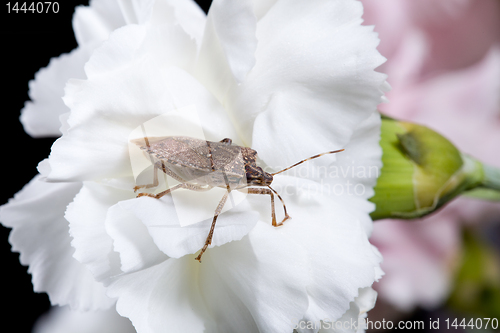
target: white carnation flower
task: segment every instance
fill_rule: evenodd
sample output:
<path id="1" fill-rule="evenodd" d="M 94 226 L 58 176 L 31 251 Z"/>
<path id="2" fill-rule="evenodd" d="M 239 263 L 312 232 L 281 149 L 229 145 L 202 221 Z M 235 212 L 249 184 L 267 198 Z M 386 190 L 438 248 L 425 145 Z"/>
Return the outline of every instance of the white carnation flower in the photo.
<path id="1" fill-rule="evenodd" d="M 135 333 L 136 331 L 128 319 L 119 316 L 114 309 L 99 311 L 91 311 L 85 312 L 73 311 L 66 307 L 54 307 L 38 319 L 33 329 L 32 333 L 65 333 L 69 332 L 76 333 Z M 300 333 L 312 332 L 327 333 L 339 332 L 350 333 L 360 333 L 365 331 L 366 323 L 367 311 L 371 310 L 374 306 L 377 294 L 372 288 L 363 288 L 356 299 L 350 303 L 349 310 L 339 319 L 333 322 L 323 321 L 319 323 L 310 323 L 303 321 L 297 322 L 291 322 L 290 326 Z"/>
<path id="2" fill-rule="evenodd" d="M 357 1 L 325 0 L 286 2 L 215 0 L 206 19 L 199 20 L 199 10 L 189 1 L 142 1 L 134 23 L 115 30 L 85 65 L 86 80 L 71 80 L 66 87 L 64 101 L 71 112 L 61 118 L 63 136 L 54 143 L 50 157 L 38 167 L 44 179 L 37 177 L 1 210 L 1 221 L 14 229 L 10 240 L 35 279 L 35 290 L 48 292 L 52 302 L 80 309 L 106 309 L 116 302 L 118 313 L 130 319 L 138 332 L 236 332 L 291 332 L 295 323 L 339 319 L 354 312 L 363 313 L 360 306 L 352 307 L 361 287 L 367 289 L 379 276 L 380 254 L 367 241 L 372 226 L 368 213 L 374 208 L 366 199 L 372 195 L 381 157 L 379 141 L 380 121 L 376 109 L 385 88 L 385 76 L 374 71 L 384 60 L 375 49 L 379 42 L 371 27 L 361 26 L 362 5 Z M 230 137 L 235 145 L 251 147 L 259 153 L 261 166 L 276 170 L 321 152 L 345 148 L 342 154 L 326 156 L 298 166 L 295 173 L 277 175 L 272 183 L 285 202 L 291 219 L 278 228 L 272 227 L 268 196 L 249 195 L 238 205 L 219 216 L 212 243 L 200 263 L 194 260 L 205 241 L 212 219 L 186 227 L 180 226 L 172 196 L 167 195 L 158 200 L 146 197 L 136 198 L 134 177 L 128 149 L 130 133 L 157 116 L 173 126 L 176 133 L 189 133 L 190 127 L 179 120 L 179 111 L 195 108 L 204 137 L 211 142 Z M 223 193 L 214 189 L 199 194 L 200 201 L 193 208 Z M 98 34 L 82 22 L 81 31 Z M 283 212 L 277 199 L 277 213 Z"/>

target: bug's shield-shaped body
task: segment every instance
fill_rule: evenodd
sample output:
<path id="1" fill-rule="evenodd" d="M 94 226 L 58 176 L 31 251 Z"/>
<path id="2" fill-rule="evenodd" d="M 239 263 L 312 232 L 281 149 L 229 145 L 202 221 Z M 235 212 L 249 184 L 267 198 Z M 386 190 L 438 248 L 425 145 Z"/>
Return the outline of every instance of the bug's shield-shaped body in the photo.
<path id="1" fill-rule="evenodd" d="M 271 199 L 271 211 L 272 225 L 276 227 L 280 226 L 289 218 L 284 201 L 278 193 L 270 186 L 273 180 L 273 176 L 308 161 L 324 155 L 343 151 L 343 149 L 316 155 L 301 161 L 276 173 L 268 173 L 256 164 L 257 152 L 250 148 L 232 145 L 232 139 L 226 138 L 219 142 L 214 142 L 183 136 L 171 136 L 130 140 L 140 147 L 151 159 L 154 165 L 154 184 L 137 186 L 133 189 L 146 188 L 158 185 L 157 171 L 159 169 L 182 183 L 157 194 L 141 193 L 137 196 L 148 196 L 158 199 L 174 190 L 182 188 L 197 191 L 202 191 L 215 187 L 225 188 L 226 190 L 215 211 L 209 233 L 199 255 L 195 259 L 201 262 L 201 257 L 211 243 L 213 236 L 217 219 L 233 189 L 240 191 L 250 186 L 258 186 L 247 188 L 249 194 L 269 195 Z M 274 194 L 282 202 L 285 216 L 281 222 L 277 222 L 274 206 Z"/>
<path id="2" fill-rule="evenodd" d="M 133 140 L 144 152 L 152 158 L 152 161 L 156 168 L 168 170 L 180 178 L 185 183 L 202 186 L 227 188 L 229 186 L 231 190 L 243 188 L 247 186 L 247 181 L 245 169 L 245 165 L 249 156 L 246 148 L 233 145 L 229 142 L 212 142 L 190 137 L 176 136 L 174 137 L 157 137 Z"/>

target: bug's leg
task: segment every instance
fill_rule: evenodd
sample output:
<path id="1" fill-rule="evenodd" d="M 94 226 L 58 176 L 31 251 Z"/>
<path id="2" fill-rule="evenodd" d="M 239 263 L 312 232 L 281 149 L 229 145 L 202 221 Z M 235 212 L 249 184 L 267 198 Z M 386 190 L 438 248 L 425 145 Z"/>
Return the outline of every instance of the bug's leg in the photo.
<path id="1" fill-rule="evenodd" d="M 156 163 L 154 166 L 154 172 L 153 183 L 145 185 L 139 185 L 134 187 L 134 192 L 142 188 L 148 189 L 149 188 L 157 187 L 159 183 L 158 180 L 158 166 Z"/>
<path id="2" fill-rule="evenodd" d="M 161 163 L 159 162 L 158 161 L 159 165 L 158 169 L 160 169 L 167 175 L 182 183 L 184 183 L 187 181 L 183 179 L 166 167 L 164 162 L 162 160 Z"/>
<path id="3" fill-rule="evenodd" d="M 182 183 L 186 182 L 185 181 L 185 180 L 181 178 L 171 171 L 170 169 L 166 168 L 165 164 L 163 161 L 159 161 L 155 163 L 154 168 L 154 182 L 151 184 L 146 185 L 142 185 L 134 187 L 134 192 L 141 188 L 149 188 L 158 186 L 158 170 L 161 169 L 164 173 Z M 140 194 L 140 196 L 144 196 L 147 194 Z M 150 196 L 155 196 L 153 195 L 147 195 Z"/>
<path id="4" fill-rule="evenodd" d="M 175 190 L 180 188 L 184 188 L 186 184 L 182 183 L 175 186 L 157 194 L 156 195 L 151 193 L 140 193 L 136 196 L 138 197 L 147 196 L 158 199 L 167 194 Z"/>
<path id="5" fill-rule="evenodd" d="M 274 197 L 273 192 L 268 189 L 262 188 L 248 188 L 248 193 L 251 194 L 257 194 L 270 195 L 271 199 L 271 204 L 272 224 L 274 227 L 278 226 L 276 220 L 275 210 Z"/>
<path id="6" fill-rule="evenodd" d="M 191 190 L 196 191 L 206 191 L 212 188 L 210 187 L 203 187 L 191 184 L 186 183 L 182 183 L 173 187 L 161 192 L 157 194 L 147 193 L 140 193 L 136 196 L 138 197 L 145 196 L 151 197 L 156 199 L 160 199 L 163 196 L 175 190 L 182 188 Z"/>
<path id="7" fill-rule="evenodd" d="M 214 215 L 211 227 L 205 243 L 201 250 L 200 254 L 194 259 L 198 260 L 201 264 L 201 258 L 203 254 L 211 243 L 212 240 L 215 227 L 216 221 L 226 202 L 229 194 L 229 192 L 226 192 L 219 203 L 214 214 Z"/>
<path id="8" fill-rule="evenodd" d="M 276 227 L 281 226 L 284 222 L 290 218 L 291 217 L 287 214 L 286 207 L 284 203 L 284 202 L 277 192 L 275 192 L 272 188 L 268 189 L 262 188 L 248 188 L 248 193 L 251 194 L 257 194 L 270 195 L 271 199 L 272 226 Z M 276 193 L 276 194 L 282 203 L 284 208 L 285 216 L 283 220 L 278 224 L 276 221 L 275 209 L 273 192 Z"/>
<path id="9" fill-rule="evenodd" d="M 153 183 L 151 184 L 143 185 L 139 185 L 134 187 L 134 192 L 142 188 L 148 188 L 157 187 L 158 185 L 158 165 L 154 163 L 153 168 L 154 172 L 154 176 Z M 145 129 L 143 124 L 141 124 L 142 131 L 144 135 L 144 141 L 148 150 L 150 149 L 149 139 L 148 138 L 145 133 Z M 153 163 L 153 158 L 150 156 L 151 163 Z"/>
<path id="10" fill-rule="evenodd" d="M 277 225 L 275 226 L 279 226 L 281 225 L 287 220 L 291 218 L 288 214 L 287 211 L 286 206 L 283 199 L 281 197 L 274 189 L 269 186 L 268 187 L 269 189 L 277 195 L 282 204 L 284 211 L 285 216 L 283 220 Z"/>
<path id="11" fill-rule="evenodd" d="M 164 173 L 181 182 L 181 183 L 171 188 L 161 192 L 157 194 L 145 193 L 139 193 L 136 197 L 147 196 L 152 197 L 158 199 L 167 194 L 179 188 L 183 188 L 195 191 L 206 191 L 212 188 L 211 186 L 204 187 L 187 183 L 180 177 L 174 173 L 166 167 L 163 161 L 155 163 L 155 179 L 157 184 L 158 180 L 156 171 L 161 168 Z"/>

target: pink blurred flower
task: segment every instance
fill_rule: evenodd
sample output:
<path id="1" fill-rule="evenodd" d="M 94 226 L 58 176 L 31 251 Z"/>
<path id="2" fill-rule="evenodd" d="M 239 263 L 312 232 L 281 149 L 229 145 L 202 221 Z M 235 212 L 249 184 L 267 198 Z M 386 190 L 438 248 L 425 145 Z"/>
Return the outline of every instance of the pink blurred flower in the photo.
<path id="1" fill-rule="evenodd" d="M 495 0 L 425 0 L 421 1 L 405 0 L 363 0 L 365 24 L 374 25 L 381 38 L 380 51 L 388 60 L 380 70 L 389 74 L 388 81 L 394 89 L 386 95 L 391 102 L 378 106 L 384 113 L 395 118 L 412 121 L 428 126 L 447 137 L 461 150 L 488 164 L 500 167 L 500 156 L 496 153 L 500 139 L 500 2 Z M 432 308 L 442 303 L 448 296 L 460 254 L 460 228 L 463 223 L 476 223 L 500 215 L 500 205 L 459 198 L 439 212 L 420 221 L 386 221 L 375 223 L 372 241 L 380 250 L 384 257 L 383 269 L 387 274 L 376 286 L 381 298 L 400 310 L 408 311 L 417 306 Z"/>
<path id="2" fill-rule="evenodd" d="M 414 69 L 414 79 L 418 80 L 443 71 L 460 69 L 471 65 L 481 60 L 489 50 L 492 44 L 500 40 L 500 22 L 499 18 L 500 4 L 497 0 L 400 0 L 362 0 L 365 10 L 364 19 L 366 25 L 375 25 L 375 30 L 380 33 L 381 43 L 378 50 L 389 59 L 382 68 L 398 72 L 410 59 L 406 56 L 398 60 L 415 39 L 422 38 L 424 42 L 421 46 L 421 54 L 414 54 L 420 63 Z M 399 60 L 403 60 L 403 64 L 395 65 Z"/>

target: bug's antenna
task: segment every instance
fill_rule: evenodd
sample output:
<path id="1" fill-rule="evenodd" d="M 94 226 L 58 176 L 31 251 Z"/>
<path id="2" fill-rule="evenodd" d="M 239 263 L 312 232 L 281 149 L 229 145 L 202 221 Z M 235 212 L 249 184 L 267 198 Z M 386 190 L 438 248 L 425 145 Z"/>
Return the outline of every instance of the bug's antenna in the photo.
<path id="1" fill-rule="evenodd" d="M 336 153 L 344 151 L 344 149 L 340 149 L 340 150 L 331 151 L 316 155 L 309 158 L 303 160 L 293 165 L 275 173 L 271 173 L 272 176 L 283 172 L 288 170 L 305 162 L 322 156 L 324 155 Z"/>

